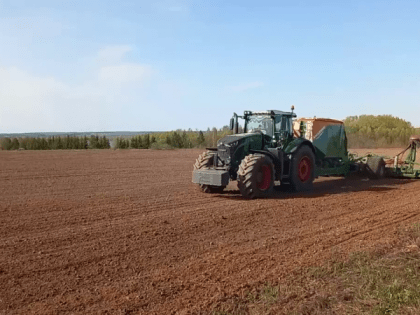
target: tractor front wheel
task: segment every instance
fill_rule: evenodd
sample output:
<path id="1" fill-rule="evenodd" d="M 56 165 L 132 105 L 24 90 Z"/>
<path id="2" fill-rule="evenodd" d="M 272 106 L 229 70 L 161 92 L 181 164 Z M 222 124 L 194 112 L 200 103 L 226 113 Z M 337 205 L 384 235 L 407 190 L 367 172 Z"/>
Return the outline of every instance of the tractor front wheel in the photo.
<path id="1" fill-rule="evenodd" d="M 194 170 L 203 169 L 209 169 L 213 166 L 214 156 L 214 155 L 207 151 L 201 154 L 196 160 L 195 164 L 192 166 L 194 166 Z M 203 192 L 208 193 L 220 193 L 224 190 L 226 186 L 211 186 L 213 185 L 199 184 L 200 188 Z"/>
<path id="2" fill-rule="evenodd" d="M 290 180 L 293 190 L 298 191 L 304 191 L 311 190 L 313 186 L 315 165 L 315 160 L 314 155 L 311 149 L 307 146 L 303 146 L 294 154 L 291 162 L 291 169 Z"/>
<path id="3" fill-rule="evenodd" d="M 239 167 L 238 173 L 238 187 L 241 193 L 244 198 L 252 199 L 258 197 L 269 194 L 272 190 L 274 183 L 274 166 L 272 160 L 267 156 L 263 154 L 250 154 L 243 159 Z"/>

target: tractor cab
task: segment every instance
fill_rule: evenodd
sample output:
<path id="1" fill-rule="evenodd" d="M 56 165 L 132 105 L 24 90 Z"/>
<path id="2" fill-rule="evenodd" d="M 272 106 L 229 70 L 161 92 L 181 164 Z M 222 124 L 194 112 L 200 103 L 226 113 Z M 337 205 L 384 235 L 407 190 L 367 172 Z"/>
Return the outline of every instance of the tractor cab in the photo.
<path id="1" fill-rule="evenodd" d="M 297 115 L 293 112 L 294 108 L 293 106 L 291 112 L 285 112 L 276 110 L 258 111 L 245 111 L 243 116 L 239 116 L 235 113 L 230 122 L 230 129 L 234 131 L 234 134 L 238 134 L 238 118 L 244 119 L 244 134 L 248 134 L 259 133 L 263 135 L 264 141 L 266 147 L 281 147 L 285 146 L 293 140 L 293 119 Z"/>

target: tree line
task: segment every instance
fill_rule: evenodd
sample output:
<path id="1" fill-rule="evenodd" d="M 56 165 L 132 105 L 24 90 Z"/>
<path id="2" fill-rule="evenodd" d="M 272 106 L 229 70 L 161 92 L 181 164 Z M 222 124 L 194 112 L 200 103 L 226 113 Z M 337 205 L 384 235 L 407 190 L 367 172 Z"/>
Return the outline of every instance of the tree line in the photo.
<path id="1" fill-rule="evenodd" d="M 164 149 L 187 148 L 200 148 L 216 146 L 218 140 L 228 134 L 232 134 L 227 125 L 220 129 L 214 127 L 211 131 L 209 127 L 206 131 L 178 130 L 174 131 L 139 135 L 128 137 L 117 137 L 110 139 L 104 136 L 78 137 L 73 136 L 59 137 L 42 137 L 0 138 L 0 148 L 3 150 L 37 150 L 82 149 L 107 149 L 111 148 L 118 149 Z"/>
<path id="2" fill-rule="evenodd" d="M 20 149 L 31 150 L 81 149 L 161 149 L 184 148 L 196 148 L 215 147 L 218 140 L 227 135 L 233 133 L 226 125 L 222 128 L 218 129 L 214 127 L 205 131 L 181 130 L 140 135 L 128 137 L 117 137 L 109 140 L 106 136 L 100 137 L 96 135 L 80 137 L 75 136 L 38 138 L 25 137 L 19 138 L 0 138 L 0 148 L 4 150 L 16 150 Z M 361 116 L 352 116 L 348 117 L 344 120 L 348 141 L 349 148 L 397 147 L 405 146 L 408 142 L 410 135 L 416 134 L 420 134 L 420 128 L 415 128 L 408 122 L 402 119 L 388 115 L 377 116 L 369 115 L 363 115 Z M 243 132 L 242 127 L 239 132 Z"/>
<path id="3" fill-rule="evenodd" d="M 93 135 L 89 137 L 86 136 L 82 137 L 68 136 L 64 137 L 56 136 L 45 138 L 26 137 L 18 138 L 10 138 L 6 137 L 0 139 L 0 147 L 4 150 L 56 150 L 63 149 L 61 150 L 72 149 L 107 149 L 111 148 L 109 139 L 105 136 L 101 137 Z"/>
<path id="4" fill-rule="evenodd" d="M 209 128 L 205 131 L 179 130 L 168 132 L 157 133 L 133 136 L 134 137 L 117 137 L 113 147 L 117 149 L 159 149 L 192 148 L 196 148 L 213 147 L 217 145 L 217 141 L 226 135 L 232 133 L 227 126 L 220 129 L 214 128 L 210 130 Z"/>

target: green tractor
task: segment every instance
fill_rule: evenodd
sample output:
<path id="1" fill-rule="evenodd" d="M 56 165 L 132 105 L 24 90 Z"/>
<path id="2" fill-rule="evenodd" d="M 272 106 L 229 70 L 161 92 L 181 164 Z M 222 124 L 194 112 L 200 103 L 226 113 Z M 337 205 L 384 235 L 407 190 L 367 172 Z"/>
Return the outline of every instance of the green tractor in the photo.
<path id="1" fill-rule="evenodd" d="M 194 165 L 192 182 L 198 184 L 202 191 L 208 193 L 221 193 L 231 180 L 236 180 L 239 189 L 243 197 L 248 199 L 265 196 L 270 193 L 275 185 L 286 185 L 291 189 L 297 191 L 303 191 L 312 189 L 314 179 L 319 176 L 346 175 L 350 172 L 359 170 L 359 165 L 354 163 L 349 156 L 347 149 L 347 139 L 342 121 L 329 119 L 305 118 L 295 120 L 296 116 L 293 105 L 290 113 L 276 110 L 260 111 L 245 111 L 243 116 L 239 116 L 235 113 L 230 122 L 230 128 L 234 133 L 224 137 L 218 141 L 217 148 L 207 148 L 207 151 L 200 155 Z M 381 157 L 370 157 L 366 164 L 374 176 L 382 177 L 385 172 L 385 164 Z M 238 133 L 238 118 L 244 119 L 244 128 L 243 133 Z"/>

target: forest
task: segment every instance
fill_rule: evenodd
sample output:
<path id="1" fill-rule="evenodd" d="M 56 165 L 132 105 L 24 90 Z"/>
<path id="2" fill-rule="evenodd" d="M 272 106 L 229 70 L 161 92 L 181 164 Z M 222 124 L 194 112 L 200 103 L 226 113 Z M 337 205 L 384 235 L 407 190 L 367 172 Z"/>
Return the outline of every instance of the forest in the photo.
<path id="1" fill-rule="evenodd" d="M 390 115 L 381 115 L 377 116 L 371 115 L 364 115 L 360 116 L 352 116 L 348 117 L 344 120 L 349 148 L 368 148 L 391 147 L 402 147 L 408 144 L 410 136 L 416 134 L 420 134 L 420 128 L 414 128 L 411 123 L 397 117 L 394 117 Z"/>

